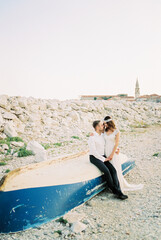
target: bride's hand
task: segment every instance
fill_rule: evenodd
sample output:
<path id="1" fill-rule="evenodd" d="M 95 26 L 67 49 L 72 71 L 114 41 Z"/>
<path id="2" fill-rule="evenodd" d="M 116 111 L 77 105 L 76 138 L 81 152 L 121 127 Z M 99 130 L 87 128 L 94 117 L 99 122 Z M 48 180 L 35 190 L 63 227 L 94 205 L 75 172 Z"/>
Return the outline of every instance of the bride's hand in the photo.
<path id="1" fill-rule="evenodd" d="M 118 154 L 119 154 L 120 150 L 119 148 L 118 148 L 115 153 Z"/>
<path id="2" fill-rule="evenodd" d="M 94 136 L 94 133 L 90 133 L 90 136 Z"/>

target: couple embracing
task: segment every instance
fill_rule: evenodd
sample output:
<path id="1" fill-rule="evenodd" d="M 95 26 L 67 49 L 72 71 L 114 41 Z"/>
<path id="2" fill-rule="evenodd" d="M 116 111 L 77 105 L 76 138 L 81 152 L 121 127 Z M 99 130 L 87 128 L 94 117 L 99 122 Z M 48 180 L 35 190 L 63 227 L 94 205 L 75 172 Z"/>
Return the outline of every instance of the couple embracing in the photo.
<path id="1" fill-rule="evenodd" d="M 118 197 L 119 199 L 124 200 L 128 198 L 129 197 L 122 192 L 126 191 L 131 191 L 138 190 L 143 188 L 142 184 L 137 185 L 129 184 L 124 177 L 122 173 L 121 160 L 121 158 L 127 158 L 125 154 L 120 153 L 118 148 L 119 142 L 120 131 L 116 128 L 114 121 L 112 120 L 110 116 L 106 116 L 103 121 L 98 120 L 93 122 L 94 131 L 89 138 L 88 142 L 89 146 L 90 162 L 96 166 L 100 171 L 104 173 L 107 184 L 107 185 L 114 195 Z"/>

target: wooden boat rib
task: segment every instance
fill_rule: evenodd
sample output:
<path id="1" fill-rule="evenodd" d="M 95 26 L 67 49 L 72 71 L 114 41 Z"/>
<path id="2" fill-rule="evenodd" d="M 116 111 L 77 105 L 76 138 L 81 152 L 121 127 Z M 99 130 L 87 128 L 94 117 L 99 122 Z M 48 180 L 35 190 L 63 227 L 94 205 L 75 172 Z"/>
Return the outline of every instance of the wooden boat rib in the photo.
<path id="1" fill-rule="evenodd" d="M 16 232 L 37 226 L 41 224 L 57 218 L 63 215 L 75 207 L 76 207 L 85 202 L 104 189 L 106 186 L 104 175 L 94 165 L 90 163 L 89 159 L 88 150 L 80 153 L 66 156 L 28 165 L 14 170 L 1 180 L 0 185 L 0 233 Z M 135 165 L 134 161 L 129 161 L 125 158 L 122 163 L 122 169 L 124 175 L 130 171 Z"/>

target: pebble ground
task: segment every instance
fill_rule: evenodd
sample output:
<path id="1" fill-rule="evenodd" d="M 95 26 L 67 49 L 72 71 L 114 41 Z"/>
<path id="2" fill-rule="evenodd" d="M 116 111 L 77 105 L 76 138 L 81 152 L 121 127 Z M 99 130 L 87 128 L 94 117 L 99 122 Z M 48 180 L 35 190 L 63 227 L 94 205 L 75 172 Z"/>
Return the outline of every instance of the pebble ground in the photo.
<path id="1" fill-rule="evenodd" d="M 52 221 L 39 227 L 34 229 L 30 229 L 26 231 L 12 234 L 0 234 L 0 240 L 9 240 L 13 239 L 18 240 L 34 240 L 38 239 L 42 240 L 65 239 L 71 239 L 94 240 L 94 239 L 105 240 L 157 240 L 161 239 L 161 186 L 160 188 L 161 180 L 161 157 L 154 157 L 153 154 L 161 151 L 161 127 L 153 127 L 146 129 L 137 129 L 133 132 L 121 134 L 120 151 L 128 155 L 130 159 L 135 160 L 137 166 L 126 176 L 127 182 L 136 184 L 139 183 L 144 183 L 144 187 L 141 191 L 129 192 L 127 193 L 129 197 L 127 200 L 123 201 L 114 198 L 112 194 L 105 190 L 93 198 L 91 200 L 75 209 L 76 212 L 85 215 L 81 222 L 87 225 L 85 231 L 77 234 L 72 232 L 69 223 L 65 224 L 60 222 Z M 74 146 L 66 146 L 60 150 L 66 152 L 71 152 L 71 148 L 76 149 L 76 141 Z M 79 146 L 80 149 L 88 146 L 86 142 L 82 142 Z M 28 162 L 32 162 L 33 158 L 29 158 Z M 1 170 L 1 175 L 5 175 L 3 173 L 4 169 Z M 25 165 L 22 163 L 17 163 L 17 165 Z"/>

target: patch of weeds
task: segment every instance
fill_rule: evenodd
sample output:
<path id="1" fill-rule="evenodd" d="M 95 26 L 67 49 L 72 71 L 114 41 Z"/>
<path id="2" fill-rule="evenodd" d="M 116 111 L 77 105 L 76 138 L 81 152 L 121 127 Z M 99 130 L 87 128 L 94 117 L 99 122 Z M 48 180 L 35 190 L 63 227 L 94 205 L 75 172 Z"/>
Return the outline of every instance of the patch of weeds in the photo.
<path id="1" fill-rule="evenodd" d="M 135 124 L 131 125 L 130 126 L 130 127 L 137 128 L 147 128 L 150 126 L 148 124 L 142 121 L 140 122 L 136 122 Z"/>
<path id="2" fill-rule="evenodd" d="M 48 149 L 52 147 L 51 146 L 49 143 L 45 144 L 42 143 L 41 145 L 43 146 L 46 151 Z"/>
<path id="3" fill-rule="evenodd" d="M 12 157 L 7 157 L 3 158 L 3 161 L 7 161 L 12 159 Z"/>
<path id="4" fill-rule="evenodd" d="M 6 140 L 5 139 L 1 139 L 0 142 L 0 144 L 5 144 L 6 142 Z"/>
<path id="5" fill-rule="evenodd" d="M 73 136 L 70 138 L 77 139 L 81 139 L 77 136 Z"/>
<path id="6" fill-rule="evenodd" d="M 9 148 L 10 146 L 10 141 L 6 141 L 3 139 L 4 140 L 0 140 L 0 145 L 7 144 Z"/>
<path id="7" fill-rule="evenodd" d="M 10 142 L 14 141 L 19 142 L 24 142 L 22 138 L 18 137 L 8 137 L 4 139 L 1 139 L 0 141 L 0 145 L 7 144 L 9 146 L 10 146 Z"/>
<path id="8" fill-rule="evenodd" d="M 10 141 L 20 142 L 24 142 L 22 138 L 18 137 L 8 137 L 7 140 Z"/>
<path id="9" fill-rule="evenodd" d="M 64 224 L 68 223 L 68 221 L 62 217 L 61 217 L 55 221 L 58 221 L 56 222 L 64 223 Z"/>
<path id="10" fill-rule="evenodd" d="M 124 129 L 120 129 L 120 132 L 125 132 L 125 130 Z"/>
<path id="11" fill-rule="evenodd" d="M 58 147 L 62 146 L 62 143 L 54 143 L 53 145 L 56 147 Z"/>
<path id="12" fill-rule="evenodd" d="M 3 166 L 7 164 L 8 163 L 6 163 L 2 161 L 0 162 L 0 166 Z"/>
<path id="13" fill-rule="evenodd" d="M 6 155 L 10 155 L 11 153 L 11 149 L 10 145 L 8 150 L 7 148 L 7 151 Z"/>
<path id="14" fill-rule="evenodd" d="M 26 144 L 25 146 L 20 148 L 18 151 L 18 157 L 24 157 L 28 156 L 33 155 L 33 154 L 31 150 L 27 150 L 26 148 Z"/>
<path id="15" fill-rule="evenodd" d="M 5 172 L 5 173 L 9 173 L 10 171 L 10 169 L 6 169 Z"/>
<path id="16" fill-rule="evenodd" d="M 89 133 L 85 135 L 87 136 L 85 137 L 90 137 L 90 133 Z"/>
<path id="17" fill-rule="evenodd" d="M 153 156 L 158 157 L 159 153 L 154 153 Z"/>

